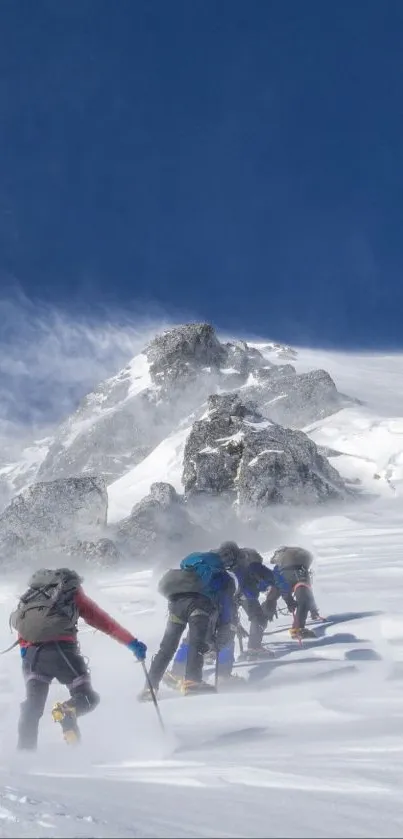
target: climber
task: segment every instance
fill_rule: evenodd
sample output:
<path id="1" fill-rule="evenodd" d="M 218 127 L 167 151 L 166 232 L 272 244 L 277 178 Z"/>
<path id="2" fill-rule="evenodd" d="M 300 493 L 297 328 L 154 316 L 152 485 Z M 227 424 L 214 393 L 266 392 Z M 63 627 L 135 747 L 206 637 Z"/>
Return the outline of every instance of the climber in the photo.
<path id="1" fill-rule="evenodd" d="M 300 547 L 281 547 L 274 552 L 271 562 L 274 566 L 273 571 L 275 579 L 275 587 L 269 593 L 264 608 L 268 614 L 270 610 L 275 611 L 277 599 L 281 596 L 285 599 L 289 609 L 294 613 L 293 623 L 290 633 L 292 637 L 297 638 L 315 637 L 315 633 L 311 630 L 306 628 L 306 621 L 310 611 L 313 619 L 319 619 L 319 613 L 312 590 L 312 576 L 310 570 L 313 558 L 310 552 Z"/>
<path id="2" fill-rule="evenodd" d="M 186 647 L 186 661 L 180 686 L 182 694 L 214 692 L 215 688 L 202 680 L 203 658 L 210 646 L 212 625 L 220 614 L 230 615 L 234 589 L 234 581 L 227 570 L 236 562 L 238 548 L 235 543 L 225 542 L 215 551 L 191 554 L 181 561 L 180 568 L 168 570 L 161 579 L 158 586 L 159 592 L 168 599 L 169 614 L 166 629 L 158 651 L 151 663 L 149 674 L 152 687 L 157 690 L 170 662 L 178 647 L 182 635 L 187 626 L 189 631 Z M 143 701 L 151 698 L 150 691 L 147 685 L 138 698 Z"/>
<path id="3" fill-rule="evenodd" d="M 147 647 L 114 620 L 82 591 L 82 579 L 76 572 L 67 568 L 37 570 L 28 582 L 28 589 L 21 597 L 17 607 L 10 617 L 10 623 L 18 633 L 18 639 L 26 688 L 26 700 L 22 703 L 18 729 L 18 748 L 24 750 L 34 750 L 37 746 L 39 723 L 44 711 L 50 684 L 55 679 L 69 688 L 70 699 L 65 702 L 56 704 L 52 713 L 54 720 L 61 723 L 65 739 L 69 743 L 76 742 L 80 737 L 76 718 L 93 710 L 99 702 L 99 696 L 93 689 L 85 660 L 80 653 L 77 641 L 77 622 L 80 617 L 88 624 L 124 644 L 142 662 L 145 658 Z"/>
<path id="4" fill-rule="evenodd" d="M 240 657 L 249 660 L 264 657 L 271 657 L 272 653 L 262 645 L 263 633 L 269 620 L 259 601 L 259 595 L 275 584 L 273 571 L 264 565 L 262 556 L 255 550 L 250 548 L 238 548 L 234 542 L 233 563 L 230 572 L 236 584 L 229 588 L 229 597 L 221 605 L 214 620 L 210 622 L 210 642 L 209 659 L 213 662 L 218 654 L 217 671 L 218 682 L 223 683 L 225 679 L 229 683 L 235 658 L 235 636 L 248 637 L 248 648 Z M 163 680 L 173 688 L 183 673 L 188 653 L 189 639 L 187 637 L 178 650 L 171 669 Z M 250 621 L 250 633 L 243 631 L 238 614 L 238 606 L 242 607 Z"/>

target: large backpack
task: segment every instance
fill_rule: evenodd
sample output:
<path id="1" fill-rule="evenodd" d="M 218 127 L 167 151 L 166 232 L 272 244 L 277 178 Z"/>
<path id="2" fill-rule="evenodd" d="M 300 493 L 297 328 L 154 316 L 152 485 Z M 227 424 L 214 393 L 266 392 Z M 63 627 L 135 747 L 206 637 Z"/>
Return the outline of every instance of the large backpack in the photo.
<path id="1" fill-rule="evenodd" d="M 223 577 L 226 574 L 223 562 L 219 554 L 212 552 L 195 553 L 191 554 L 181 561 L 180 568 L 185 571 L 191 571 L 197 574 L 201 582 L 204 594 L 210 596 L 220 588 Z"/>
<path id="2" fill-rule="evenodd" d="M 257 598 L 261 592 L 266 591 L 274 582 L 273 573 L 265 566 L 262 555 L 256 550 L 251 548 L 241 548 L 239 561 L 235 570 L 237 575 L 240 587 L 240 595 L 250 598 Z"/>
<path id="3" fill-rule="evenodd" d="M 180 595 L 188 595 L 203 594 L 203 584 L 199 576 L 193 570 L 169 569 L 160 580 L 158 584 L 158 589 L 159 593 L 168 599 Z"/>
<path id="4" fill-rule="evenodd" d="M 309 569 L 313 561 L 313 557 L 311 553 L 305 549 L 300 547 L 290 547 L 282 547 L 276 550 L 271 560 L 271 564 L 277 564 L 282 569 L 293 567 L 304 567 L 305 569 Z"/>
<path id="5" fill-rule="evenodd" d="M 264 561 L 260 553 L 256 550 L 252 548 L 242 548 L 239 553 L 239 557 L 238 564 L 244 567 L 247 567 L 252 564 L 258 564 L 262 565 Z"/>
<path id="6" fill-rule="evenodd" d="M 42 569 L 34 573 L 29 581 L 27 590 L 21 597 L 16 610 L 10 615 L 10 624 L 18 633 L 23 640 L 33 643 L 44 643 L 62 636 L 75 636 L 77 631 L 77 623 L 79 616 L 79 611 L 75 601 L 75 595 L 81 584 L 82 580 L 76 572 L 66 568 L 59 569 Z"/>

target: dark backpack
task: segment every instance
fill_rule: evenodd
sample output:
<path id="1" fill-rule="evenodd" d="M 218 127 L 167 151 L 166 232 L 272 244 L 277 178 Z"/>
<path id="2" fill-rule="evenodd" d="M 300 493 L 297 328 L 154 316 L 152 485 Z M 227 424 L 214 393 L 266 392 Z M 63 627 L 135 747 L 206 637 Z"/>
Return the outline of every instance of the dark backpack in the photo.
<path id="1" fill-rule="evenodd" d="M 261 592 L 265 592 L 270 586 L 274 584 L 274 578 L 272 572 L 264 563 L 263 558 L 257 550 L 250 548 L 241 548 L 238 565 L 235 570 L 238 579 L 240 590 L 240 596 L 257 598 Z"/>
<path id="2" fill-rule="evenodd" d="M 42 569 L 34 573 L 30 580 L 28 589 L 21 597 L 16 610 L 10 616 L 10 624 L 18 633 L 23 640 L 33 643 L 45 643 L 61 636 L 75 636 L 77 631 L 77 623 L 79 616 L 79 611 L 75 601 L 75 596 L 81 584 L 82 580 L 77 573 L 69 569 Z"/>
<path id="3" fill-rule="evenodd" d="M 263 564 L 263 558 L 260 553 L 256 550 L 251 548 L 242 548 L 239 555 L 238 564 L 244 567 L 247 567 L 252 564 Z"/>

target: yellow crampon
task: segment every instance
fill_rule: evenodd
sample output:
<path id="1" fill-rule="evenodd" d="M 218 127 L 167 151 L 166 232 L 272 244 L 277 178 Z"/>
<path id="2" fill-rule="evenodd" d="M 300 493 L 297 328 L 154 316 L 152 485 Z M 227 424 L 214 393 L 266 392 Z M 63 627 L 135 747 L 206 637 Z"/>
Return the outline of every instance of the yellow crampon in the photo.
<path id="1" fill-rule="evenodd" d="M 216 687 L 203 681 L 199 682 L 192 680 L 186 679 L 182 679 L 180 682 L 179 689 L 182 695 L 196 694 L 211 693 L 216 693 Z"/>
<path id="2" fill-rule="evenodd" d="M 80 735 L 76 720 L 76 716 L 75 709 L 67 703 L 63 703 L 57 702 L 52 709 L 52 717 L 55 722 L 61 725 L 65 742 L 69 745 L 76 745 L 80 740 Z"/>

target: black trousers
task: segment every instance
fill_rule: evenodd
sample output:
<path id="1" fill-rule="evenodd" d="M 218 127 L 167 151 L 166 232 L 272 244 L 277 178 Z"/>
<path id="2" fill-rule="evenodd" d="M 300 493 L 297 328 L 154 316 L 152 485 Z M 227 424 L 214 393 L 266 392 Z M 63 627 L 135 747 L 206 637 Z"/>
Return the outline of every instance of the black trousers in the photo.
<path id="1" fill-rule="evenodd" d="M 293 628 L 304 629 L 309 612 L 314 615 L 318 615 L 318 609 L 311 586 L 306 583 L 298 583 L 293 587 L 292 594 L 284 600 L 290 611 L 294 612 Z M 281 595 L 279 590 L 274 587 L 272 587 L 265 601 L 262 605 L 268 621 L 271 621 L 276 614 L 277 602 Z"/>
<path id="2" fill-rule="evenodd" d="M 85 660 L 81 655 L 77 644 L 68 642 L 50 642 L 44 644 L 28 647 L 22 661 L 22 666 L 26 689 L 26 696 L 25 701 L 21 703 L 21 708 L 18 729 L 18 749 L 35 749 L 37 745 L 39 725 L 40 720 L 43 714 L 51 682 L 55 679 L 60 683 L 68 687 L 71 699 L 69 703 L 79 717 L 93 710 L 99 702 L 99 695 L 93 690 L 88 669 Z"/>
<path id="3" fill-rule="evenodd" d="M 269 618 L 265 611 L 263 606 L 257 600 L 240 597 L 240 605 L 244 610 L 250 622 L 248 645 L 248 650 L 256 650 L 260 648 L 262 644 L 263 634 L 266 628 Z"/>
<path id="4" fill-rule="evenodd" d="M 204 654 L 209 648 L 208 638 L 210 625 L 210 618 L 213 611 L 213 604 L 208 598 L 201 595 L 180 595 L 169 600 L 169 615 L 165 632 L 161 641 L 160 648 L 151 663 L 149 674 L 151 682 L 154 688 L 158 688 L 160 682 L 179 645 L 184 630 L 188 625 L 189 633 L 189 645 L 185 671 L 185 678 L 199 683 L 202 679 L 203 660 Z"/>

